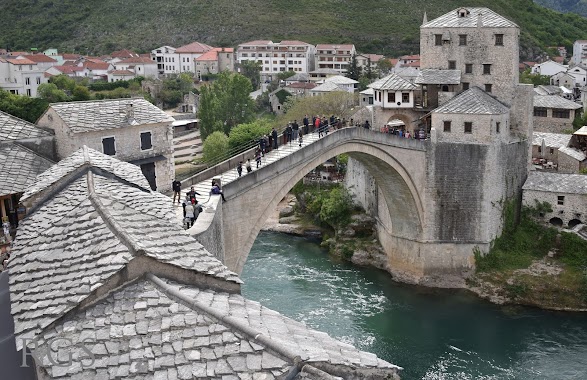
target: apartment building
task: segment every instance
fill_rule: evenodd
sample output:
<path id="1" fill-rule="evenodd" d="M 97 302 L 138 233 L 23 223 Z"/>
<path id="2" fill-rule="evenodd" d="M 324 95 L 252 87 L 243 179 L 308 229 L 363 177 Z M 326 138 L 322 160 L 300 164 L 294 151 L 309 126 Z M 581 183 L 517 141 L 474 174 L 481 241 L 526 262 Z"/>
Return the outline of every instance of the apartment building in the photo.
<path id="1" fill-rule="evenodd" d="M 39 67 L 36 62 L 29 59 L 20 57 L 21 58 L 0 58 L 0 88 L 15 94 L 22 95 L 26 95 L 30 97 L 36 97 L 38 86 L 43 83 L 47 83 L 48 79 L 44 75 L 45 70 Z"/>
<path id="2" fill-rule="evenodd" d="M 353 56 L 356 55 L 356 50 L 354 45 L 350 44 L 320 44 L 316 45 L 315 64 L 316 69 L 330 69 L 335 70 L 344 75 L 347 71 Z"/>

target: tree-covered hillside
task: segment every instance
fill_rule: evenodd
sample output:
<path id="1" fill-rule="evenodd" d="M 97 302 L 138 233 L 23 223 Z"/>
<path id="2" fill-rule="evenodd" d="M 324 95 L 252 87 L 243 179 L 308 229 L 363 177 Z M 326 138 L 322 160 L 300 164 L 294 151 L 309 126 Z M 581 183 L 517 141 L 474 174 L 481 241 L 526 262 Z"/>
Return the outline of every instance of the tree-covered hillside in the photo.
<path id="1" fill-rule="evenodd" d="M 246 1 L 224 0 L 99 0 L 0 0 L 3 21 L 0 25 L 0 47 L 15 50 L 24 50 L 34 47 L 41 49 L 52 47 L 87 54 L 101 54 L 122 48 L 147 51 L 162 45 L 178 46 L 195 40 L 219 46 L 231 46 L 253 39 L 300 39 L 311 43 L 326 42 L 334 43 L 353 42 L 361 51 L 393 55 L 418 51 L 419 28 L 425 10 L 429 20 L 462 5 L 488 7 L 516 22 L 522 29 L 523 58 L 529 57 L 540 47 L 558 45 L 571 46 L 574 39 L 587 38 L 587 19 L 571 14 L 560 14 L 537 5 L 531 0 L 299 0 L 250 0 Z"/>
<path id="2" fill-rule="evenodd" d="M 587 0 L 534 0 L 536 3 L 554 10 L 562 12 L 571 12 L 576 13 L 583 16 L 587 16 Z"/>

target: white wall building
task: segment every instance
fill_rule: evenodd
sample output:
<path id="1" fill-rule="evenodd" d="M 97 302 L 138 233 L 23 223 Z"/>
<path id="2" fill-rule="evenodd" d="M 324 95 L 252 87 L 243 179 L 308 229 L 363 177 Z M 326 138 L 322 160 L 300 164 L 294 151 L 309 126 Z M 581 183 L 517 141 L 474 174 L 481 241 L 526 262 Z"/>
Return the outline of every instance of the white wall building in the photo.
<path id="1" fill-rule="evenodd" d="M 545 62 L 537 64 L 533 66 L 531 72 L 534 74 L 538 74 L 548 76 L 552 76 L 558 73 L 563 72 L 567 72 L 568 66 L 560 64 L 556 62 L 550 60 Z"/>
<path id="2" fill-rule="evenodd" d="M 319 44 L 316 46 L 315 65 L 316 69 L 330 69 L 338 71 L 341 74 L 345 74 L 351 61 L 353 56 L 356 55 L 356 50 L 354 45 L 350 44 Z"/>
<path id="3" fill-rule="evenodd" d="M 373 90 L 373 105 L 381 107 L 385 109 L 412 108 L 414 107 L 414 91 L 416 90 L 417 86 L 411 82 L 400 77 L 399 75 L 393 73 L 374 82 L 368 86 Z"/>
<path id="4" fill-rule="evenodd" d="M 162 47 L 155 49 L 151 51 L 151 57 L 153 61 L 157 64 L 157 70 L 159 75 L 163 75 L 179 73 L 179 55 L 174 52 L 176 52 L 176 48 L 169 46 L 162 46 Z"/>
<path id="5" fill-rule="evenodd" d="M 573 45 L 573 54 L 571 60 L 571 64 L 578 66 L 579 65 L 587 65 L 587 40 L 576 40 Z"/>
<path id="6" fill-rule="evenodd" d="M 37 63 L 25 58 L 0 58 L 0 87 L 14 94 L 22 95 L 26 95 L 30 97 L 36 97 L 38 86 L 49 81 L 44 74 L 44 70 L 38 67 Z"/>
<path id="7" fill-rule="evenodd" d="M 316 48 L 312 45 L 301 41 L 293 40 L 287 40 L 277 43 L 267 40 L 255 40 L 238 45 L 237 52 L 237 63 L 241 63 L 244 61 L 257 61 L 261 66 L 261 76 L 263 80 L 272 80 L 277 73 L 288 71 L 293 71 L 297 73 L 308 73 L 314 69 L 314 60 Z"/>
<path id="8" fill-rule="evenodd" d="M 149 77 L 154 78 L 158 77 L 157 63 L 150 59 L 145 57 L 132 57 L 120 61 L 115 64 L 114 67 L 117 70 L 126 70 L 134 72 L 135 76 Z"/>

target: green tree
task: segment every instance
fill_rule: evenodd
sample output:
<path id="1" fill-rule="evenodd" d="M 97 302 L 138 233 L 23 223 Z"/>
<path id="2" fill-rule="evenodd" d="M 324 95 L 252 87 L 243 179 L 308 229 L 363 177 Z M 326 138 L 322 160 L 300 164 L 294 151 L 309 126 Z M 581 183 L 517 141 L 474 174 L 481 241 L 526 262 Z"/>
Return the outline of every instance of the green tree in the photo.
<path id="1" fill-rule="evenodd" d="M 211 163 L 215 163 L 220 161 L 224 158 L 228 151 L 229 147 L 229 141 L 227 136 L 223 132 L 219 131 L 215 131 L 206 138 L 203 145 L 203 158 L 205 162 Z"/>
<path id="2" fill-rule="evenodd" d="M 352 214 L 353 206 L 352 198 L 347 189 L 343 187 L 335 187 L 330 192 L 327 197 L 323 200 L 319 215 L 321 220 L 335 228 L 343 226 L 349 223 Z"/>
<path id="3" fill-rule="evenodd" d="M 351 79 L 358 80 L 361 75 L 361 69 L 358 65 L 355 53 L 351 58 L 351 61 L 348 67 L 348 69 L 346 73 L 346 76 Z"/>
<path id="4" fill-rule="evenodd" d="M 334 115 L 341 118 L 345 118 L 349 119 L 355 111 L 354 108 L 357 103 L 358 95 L 341 91 L 337 91 L 318 96 L 310 97 L 289 97 L 283 107 L 286 113 L 278 119 L 278 124 L 283 125 L 292 120 L 302 120 L 305 115 Z"/>
<path id="5" fill-rule="evenodd" d="M 531 84 L 535 86 L 542 85 L 550 85 L 550 77 L 548 76 L 537 74 L 532 74 L 530 69 L 525 69 L 521 74 L 519 79 L 520 83 Z"/>
<path id="6" fill-rule="evenodd" d="M 239 147 L 258 139 L 259 137 L 267 134 L 271 131 L 272 127 L 268 120 L 261 119 L 251 123 L 241 124 L 235 127 L 230 131 L 229 140 L 229 144 L 230 148 L 234 148 Z"/>
<path id="7" fill-rule="evenodd" d="M 390 60 L 386 58 L 381 58 L 377 63 L 378 77 L 382 77 L 386 75 L 391 72 L 392 66 L 392 64 Z"/>
<path id="8" fill-rule="evenodd" d="M 90 92 L 88 88 L 84 86 L 79 85 L 74 88 L 72 95 L 72 100 L 77 101 L 83 101 L 90 100 L 91 96 Z"/>
<path id="9" fill-rule="evenodd" d="M 254 90 L 258 89 L 260 85 L 260 74 L 262 67 L 261 63 L 255 60 L 243 60 L 239 65 L 241 74 L 248 78 L 251 82 L 253 89 Z"/>
<path id="10" fill-rule="evenodd" d="M 14 116 L 33 123 L 43 114 L 48 107 L 49 103 L 45 99 L 39 98 L 29 98 L 31 97 L 12 94 L 7 91 L 0 89 L 0 110 Z"/>
<path id="11" fill-rule="evenodd" d="M 255 103 L 249 95 L 252 90 L 252 86 L 250 80 L 244 76 L 236 73 L 224 72 L 219 75 L 218 79 L 208 86 L 201 87 L 199 114 L 201 133 L 203 140 L 209 134 L 216 130 L 220 124 L 224 133 L 228 135 L 234 126 L 252 121 L 255 114 Z"/>
<path id="12" fill-rule="evenodd" d="M 54 76 L 50 79 L 50 83 L 53 83 L 60 90 L 67 91 L 71 94 L 73 92 L 76 86 L 76 83 L 74 79 L 64 74 L 59 74 L 61 75 Z"/>
<path id="13" fill-rule="evenodd" d="M 39 86 L 37 92 L 40 98 L 44 99 L 50 103 L 63 102 L 70 100 L 67 95 L 64 91 L 59 89 L 54 83 L 45 83 L 40 85 Z"/>

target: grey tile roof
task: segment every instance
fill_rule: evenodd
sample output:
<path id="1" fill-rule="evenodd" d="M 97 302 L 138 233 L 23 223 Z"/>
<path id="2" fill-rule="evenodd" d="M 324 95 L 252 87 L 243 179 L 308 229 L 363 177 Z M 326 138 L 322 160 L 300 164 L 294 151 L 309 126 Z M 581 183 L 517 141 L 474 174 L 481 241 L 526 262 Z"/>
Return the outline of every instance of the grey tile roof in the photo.
<path id="1" fill-rule="evenodd" d="M 148 268 L 152 270 L 191 273 L 194 282 L 201 282 L 210 287 L 233 288 L 242 282 L 235 273 L 231 272 L 199 243 L 182 229 L 177 221 L 170 199 L 158 193 L 149 191 L 106 173 L 110 178 L 92 173 L 88 167 L 85 173 L 72 178 L 67 176 L 53 186 L 57 189 L 50 199 L 36 208 L 21 222 L 13 249 L 14 257 L 10 264 L 10 282 L 12 310 L 15 324 L 15 334 L 20 338 L 35 336 L 50 324 L 83 302 L 96 296 L 96 291 L 112 286 L 112 281 L 116 282 L 117 274 L 131 263 L 136 262 L 133 272 L 136 277 Z"/>
<path id="2" fill-rule="evenodd" d="M 140 125 L 167 122 L 173 122 L 172 118 L 154 105 L 143 99 L 120 99 L 116 100 L 111 100 L 80 102 L 72 102 L 51 104 L 50 108 L 54 110 L 72 132 L 77 133 L 117 128 L 122 128 L 131 125 Z M 129 109 L 132 109 L 132 117 L 127 117 Z"/>
<path id="3" fill-rule="evenodd" d="M 451 70 L 429 69 L 422 69 L 419 74 L 415 81 L 416 84 L 459 84 L 461 79 L 461 70 Z"/>
<path id="4" fill-rule="evenodd" d="M 579 194 L 587 194 L 587 175 L 550 173 L 537 171 L 531 171 L 523 187 L 523 190 L 530 190 L 556 193 Z"/>
<path id="5" fill-rule="evenodd" d="M 473 28 L 478 27 L 479 15 L 481 15 L 482 27 L 503 28 L 519 28 L 516 24 L 493 11 L 487 8 L 463 7 L 470 12 L 467 17 L 459 17 L 458 10 L 463 9 L 464 8 L 458 8 L 428 22 L 421 26 L 421 28 L 438 28 L 453 27 L 460 28 L 464 27 Z"/>
<path id="6" fill-rule="evenodd" d="M 539 85 L 534 88 L 535 93 L 539 95 L 554 95 L 561 94 L 562 92 L 561 88 L 557 86 L 551 85 Z"/>
<path id="7" fill-rule="evenodd" d="M 532 145 L 542 146 L 543 139 L 546 147 L 551 147 L 555 148 L 566 147 L 569 143 L 569 142 L 573 135 L 565 134 L 561 134 L 541 132 L 533 132 L 532 139 Z"/>
<path id="8" fill-rule="evenodd" d="M 417 86 L 411 82 L 403 78 L 399 74 L 393 73 L 372 83 L 367 86 L 376 90 L 384 90 L 409 91 L 413 90 L 417 88 Z"/>
<path id="9" fill-rule="evenodd" d="M 412 67 L 403 67 L 401 68 L 396 68 L 394 72 L 402 78 L 412 82 L 417 78 L 420 72 L 420 70 Z"/>
<path id="10" fill-rule="evenodd" d="M 35 179 L 38 175 L 51 167 L 55 163 L 16 143 L 9 143 L 0 146 L 0 196 L 25 192 L 35 183 Z"/>
<path id="11" fill-rule="evenodd" d="M 358 84 L 359 82 L 350 78 L 340 75 L 335 75 L 337 76 L 330 77 L 326 79 L 325 78 L 325 82 L 330 82 L 334 83 L 338 85 L 342 84 L 343 85 L 354 84 Z"/>
<path id="12" fill-rule="evenodd" d="M 326 82 L 322 84 L 317 86 L 310 90 L 310 92 L 328 92 L 341 91 L 346 92 L 347 90 L 332 82 Z"/>
<path id="13" fill-rule="evenodd" d="M 498 100 L 477 87 L 471 87 L 470 89 L 455 96 L 443 105 L 431 112 L 436 113 L 446 113 L 469 114 L 476 114 L 499 115 L 504 114 L 509 112 L 509 108 L 503 104 Z"/>
<path id="14" fill-rule="evenodd" d="M 200 289 L 171 282 L 150 275 L 144 280 L 124 287 L 112 293 L 102 301 L 58 324 L 44 334 L 39 341 L 42 348 L 45 340 L 57 337 L 69 339 L 73 342 L 81 342 L 85 337 L 93 340 L 84 344 L 95 356 L 94 363 L 83 368 L 75 351 L 71 367 L 57 367 L 45 356 L 43 364 L 51 378 L 86 379 L 190 379 L 194 378 L 235 380 L 246 379 L 274 379 L 288 373 L 294 364 L 294 358 L 289 355 L 297 355 L 308 364 L 320 368 L 321 363 L 350 369 L 353 365 L 356 373 L 378 371 L 382 376 L 377 378 L 393 378 L 400 368 L 331 338 L 327 334 L 308 329 L 305 325 L 287 318 L 239 295 Z M 56 347 L 56 358 L 66 354 L 69 347 Z M 306 370 L 306 375 L 297 378 L 319 379 Z M 173 289 L 173 294 L 168 293 L 167 289 Z"/>
<path id="15" fill-rule="evenodd" d="M 553 108 L 560 109 L 567 109 L 571 110 L 578 109 L 582 107 L 580 104 L 574 102 L 557 95 L 534 95 L 534 99 L 533 102 L 535 107 Z"/>
<path id="16" fill-rule="evenodd" d="M 13 116 L 4 112 L 0 111 L 0 141 L 15 140 L 53 136 L 54 135 L 50 132 L 40 128 L 26 121 Z"/>
<path id="17" fill-rule="evenodd" d="M 94 167 L 113 174 L 123 180 L 141 187 L 146 190 L 150 189 L 148 182 L 142 173 L 140 167 L 129 163 L 123 162 L 94 150 L 84 146 L 49 169 L 38 176 L 33 186 L 30 187 L 23 196 L 22 200 L 25 201 L 29 198 L 45 189 L 84 166 Z"/>
<path id="18" fill-rule="evenodd" d="M 563 153 L 579 161 L 580 162 L 584 161 L 586 158 L 585 154 L 581 151 L 577 149 L 571 147 L 563 146 L 565 147 L 560 147 L 558 150 Z"/>

